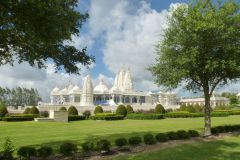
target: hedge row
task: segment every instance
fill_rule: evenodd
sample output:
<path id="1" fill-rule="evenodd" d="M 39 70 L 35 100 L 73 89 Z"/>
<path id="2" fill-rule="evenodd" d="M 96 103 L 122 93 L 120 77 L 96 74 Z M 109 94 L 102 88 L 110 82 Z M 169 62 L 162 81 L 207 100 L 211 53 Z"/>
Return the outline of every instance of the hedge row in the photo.
<path id="1" fill-rule="evenodd" d="M 150 119 L 163 119 L 164 117 L 164 115 L 162 114 L 129 114 L 128 113 L 127 118 L 130 119 L 142 120 L 147 119 L 145 120 Z"/>
<path id="2" fill-rule="evenodd" d="M 180 112 L 168 112 L 170 113 L 166 113 L 164 116 L 168 118 L 182 118 L 197 117 L 204 117 L 204 113 L 196 113 Z M 211 115 L 213 117 L 226 117 L 230 115 L 228 112 L 212 112 Z"/>
<path id="3" fill-rule="evenodd" d="M 35 119 L 32 117 L 22 117 L 18 116 L 20 117 L 4 117 L 3 116 L 2 121 L 12 122 L 23 121 L 32 121 Z"/>
<path id="4" fill-rule="evenodd" d="M 101 114 L 97 114 L 94 116 L 90 116 L 90 119 L 95 120 L 123 120 L 124 118 L 124 116 L 120 115 L 118 115 L 110 113 L 105 113 Z"/>
<path id="5" fill-rule="evenodd" d="M 68 121 L 75 121 L 84 120 L 87 118 L 85 116 L 77 115 L 69 115 L 68 117 Z"/>
<path id="6" fill-rule="evenodd" d="M 211 130 L 212 134 L 225 133 L 229 132 L 238 131 L 240 130 L 240 125 L 223 125 L 225 126 L 220 126 L 212 127 Z"/>

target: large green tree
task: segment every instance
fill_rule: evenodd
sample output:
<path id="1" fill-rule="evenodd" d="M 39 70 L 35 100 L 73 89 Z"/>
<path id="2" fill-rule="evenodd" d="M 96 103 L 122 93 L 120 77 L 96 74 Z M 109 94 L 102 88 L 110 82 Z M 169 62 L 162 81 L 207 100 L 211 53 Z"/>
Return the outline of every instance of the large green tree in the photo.
<path id="1" fill-rule="evenodd" d="M 71 37 L 74 35 L 79 35 L 80 29 L 83 23 L 88 18 L 88 14 L 82 14 L 76 11 L 77 0 L 51 0 L 47 1 L 41 0 L 1 0 L 0 3 L 0 65 L 11 64 L 16 60 L 20 63 L 26 61 L 32 66 L 36 66 L 40 68 L 46 67 L 46 61 L 50 61 L 55 64 L 57 70 L 65 69 L 66 73 L 79 73 L 78 63 L 80 63 L 87 66 L 93 62 L 94 58 L 86 53 L 86 48 L 79 50 L 71 44 Z"/>
<path id="2" fill-rule="evenodd" d="M 204 92 L 205 102 L 204 110 L 205 114 L 205 136 L 211 135 L 211 119 L 210 115 L 211 109 L 210 102 L 210 98 L 215 88 L 221 85 L 227 84 L 228 82 L 236 80 L 240 77 L 240 18 L 239 3 L 232 1 L 218 1 L 218 2 L 211 0 L 205 1 L 201 0 L 197 0 L 188 5 L 182 5 L 173 11 L 169 17 L 169 26 L 165 31 L 164 38 L 157 46 L 157 54 L 156 63 L 150 67 L 156 83 L 171 88 L 175 88 L 183 83 L 187 90 L 200 91 Z"/>

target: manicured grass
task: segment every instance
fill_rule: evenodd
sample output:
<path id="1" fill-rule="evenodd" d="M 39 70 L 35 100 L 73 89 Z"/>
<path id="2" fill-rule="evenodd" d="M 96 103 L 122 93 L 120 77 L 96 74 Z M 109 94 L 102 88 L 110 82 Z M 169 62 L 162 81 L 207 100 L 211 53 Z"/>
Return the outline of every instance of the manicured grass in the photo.
<path id="1" fill-rule="evenodd" d="M 240 158 L 240 136 L 236 137 L 229 137 L 222 140 L 208 142 L 204 142 L 185 145 L 182 145 L 177 147 L 164 149 L 159 151 L 155 151 L 142 153 L 133 155 L 123 156 L 119 156 L 115 158 L 110 158 L 113 160 L 166 160 L 239 160 Z"/>
<path id="2" fill-rule="evenodd" d="M 13 142 L 14 146 L 17 148 L 20 146 L 30 145 L 34 145 L 39 146 L 39 145 L 48 144 L 56 148 L 60 144 L 65 141 L 72 141 L 79 144 L 88 139 L 94 139 L 107 138 L 110 140 L 114 140 L 118 137 L 129 137 L 130 135 L 143 134 L 147 132 L 151 132 L 155 133 L 184 129 L 186 130 L 191 129 L 196 129 L 202 132 L 203 122 L 203 118 L 176 118 L 178 119 L 168 118 L 170 119 L 156 120 L 131 120 L 109 121 L 95 121 L 91 120 L 77 121 L 68 123 L 46 122 L 0 122 L 0 147 L 5 137 L 9 137 Z M 228 117 L 218 117 L 212 118 L 212 122 L 213 126 L 227 124 L 239 124 L 240 120 L 240 116 L 230 116 Z"/>

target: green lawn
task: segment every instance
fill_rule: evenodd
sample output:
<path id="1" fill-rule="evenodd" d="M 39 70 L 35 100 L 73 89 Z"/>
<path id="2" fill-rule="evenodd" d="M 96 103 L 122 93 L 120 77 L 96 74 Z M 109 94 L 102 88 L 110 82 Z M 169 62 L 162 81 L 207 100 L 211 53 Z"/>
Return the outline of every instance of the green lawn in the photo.
<path id="1" fill-rule="evenodd" d="M 4 138 L 8 136 L 13 142 L 16 147 L 27 145 L 39 145 L 48 144 L 54 147 L 58 146 L 64 141 L 73 141 L 79 144 L 80 143 L 87 139 L 92 139 L 107 138 L 113 140 L 117 137 L 127 137 L 131 135 L 142 134 L 149 132 L 157 133 L 160 132 L 167 132 L 165 131 L 184 129 L 186 130 L 191 129 L 196 129 L 202 132 L 203 122 L 203 118 L 179 118 L 175 119 L 151 120 L 132 120 L 110 121 L 97 121 L 89 120 L 72 122 L 68 123 L 42 122 L 0 122 L 0 146 Z M 225 124 L 239 124 L 240 120 L 240 116 L 232 116 L 226 117 L 212 118 L 213 126 Z"/>
<path id="2" fill-rule="evenodd" d="M 185 145 L 182 145 L 177 147 L 164 149 L 159 151 L 155 151 L 125 156 L 119 156 L 115 158 L 110 158 L 113 160 L 239 160 L 240 158 L 240 136 L 236 137 L 229 137 L 222 140 L 208 142 L 204 142 Z"/>

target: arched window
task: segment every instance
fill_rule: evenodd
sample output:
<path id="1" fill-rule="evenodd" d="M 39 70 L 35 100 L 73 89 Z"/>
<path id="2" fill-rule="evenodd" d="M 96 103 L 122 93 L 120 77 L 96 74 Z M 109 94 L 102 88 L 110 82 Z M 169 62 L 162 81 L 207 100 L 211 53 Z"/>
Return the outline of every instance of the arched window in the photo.
<path id="1" fill-rule="evenodd" d="M 125 97 L 124 103 L 125 102 L 126 103 L 130 103 L 130 98 L 129 97 Z"/>
<path id="2" fill-rule="evenodd" d="M 137 103 L 137 98 L 135 97 L 132 98 L 132 103 Z"/>

